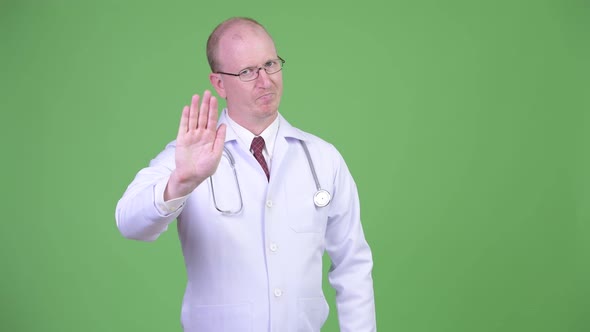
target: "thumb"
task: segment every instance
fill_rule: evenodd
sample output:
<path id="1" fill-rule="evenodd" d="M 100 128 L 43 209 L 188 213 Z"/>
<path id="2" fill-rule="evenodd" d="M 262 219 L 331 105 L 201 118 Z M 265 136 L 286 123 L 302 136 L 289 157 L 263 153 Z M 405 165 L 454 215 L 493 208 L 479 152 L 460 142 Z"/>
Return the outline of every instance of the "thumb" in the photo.
<path id="1" fill-rule="evenodd" d="M 225 124 L 221 124 L 217 129 L 213 149 L 215 155 L 221 155 L 224 147 L 225 138 L 226 134 L 226 126 Z"/>

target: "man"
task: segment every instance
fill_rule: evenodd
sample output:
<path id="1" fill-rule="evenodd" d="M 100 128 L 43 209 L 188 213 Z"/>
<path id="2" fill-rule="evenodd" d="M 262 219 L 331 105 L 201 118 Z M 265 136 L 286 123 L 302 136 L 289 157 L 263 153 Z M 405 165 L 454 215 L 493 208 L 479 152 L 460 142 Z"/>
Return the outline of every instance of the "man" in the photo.
<path id="1" fill-rule="evenodd" d="M 283 89 L 281 68 L 284 62 L 278 55 L 272 38 L 258 22 L 246 18 L 232 18 L 222 23 L 212 32 L 207 44 L 207 53 L 212 72 L 208 77 L 219 96 L 226 99 L 227 107 L 217 119 L 217 100 L 209 91 L 193 96 L 191 104 L 183 109 L 177 138 L 146 167 L 139 172 L 117 205 L 116 216 L 118 228 L 125 237 L 152 242 L 176 219 L 187 271 L 188 281 L 182 307 L 182 326 L 185 331 L 253 331 L 273 331 L 280 332 L 319 331 L 328 316 L 328 306 L 322 290 L 322 256 L 325 250 L 333 261 L 328 280 L 335 289 L 340 329 L 344 332 L 376 331 L 372 276 L 372 256 L 362 230 L 356 186 L 341 156 L 333 146 L 314 136 L 292 127 L 278 112 Z"/>

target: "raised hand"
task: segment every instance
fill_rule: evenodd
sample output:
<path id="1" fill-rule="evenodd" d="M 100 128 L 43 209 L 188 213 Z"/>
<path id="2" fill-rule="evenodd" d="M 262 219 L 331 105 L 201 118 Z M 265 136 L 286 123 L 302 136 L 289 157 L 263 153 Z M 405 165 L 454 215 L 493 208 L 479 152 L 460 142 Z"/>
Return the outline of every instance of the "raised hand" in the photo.
<path id="1" fill-rule="evenodd" d="M 193 191 L 197 186 L 214 173 L 218 166 L 222 155 L 226 130 L 226 126 L 222 125 L 217 129 L 218 107 L 217 99 L 207 89 L 203 94 L 202 102 L 199 109 L 199 95 L 194 95 L 190 106 L 184 106 L 176 142 L 175 160 L 176 168 L 170 176 L 164 195 L 165 201 L 184 196 Z"/>

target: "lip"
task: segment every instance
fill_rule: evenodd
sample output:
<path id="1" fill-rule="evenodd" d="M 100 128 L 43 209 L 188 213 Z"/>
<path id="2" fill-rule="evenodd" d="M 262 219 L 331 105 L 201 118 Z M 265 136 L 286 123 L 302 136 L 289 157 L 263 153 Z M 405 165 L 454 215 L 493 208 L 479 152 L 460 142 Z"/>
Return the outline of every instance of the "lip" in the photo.
<path id="1" fill-rule="evenodd" d="M 275 93 L 271 92 L 263 94 L 255 99 L 259 100 L 268 100 L 274 97 Z"/>

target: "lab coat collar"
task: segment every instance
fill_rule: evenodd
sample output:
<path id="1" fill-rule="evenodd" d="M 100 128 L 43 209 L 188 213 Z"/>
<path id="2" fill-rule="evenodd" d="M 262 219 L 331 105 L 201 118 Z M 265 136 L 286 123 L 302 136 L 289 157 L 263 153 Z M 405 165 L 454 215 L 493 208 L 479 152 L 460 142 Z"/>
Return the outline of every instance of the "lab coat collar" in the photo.
<path id="1" fill-rule="evenodd" d="M 280 177 L 276 178 L 276 174 L 280 174 L 282 165 L 289 155 L 288 152 L 293 142 L 289 142 L 295 140 L 308 142 L 312 136 L 294 127 L 286 121 L 286 120 L 279 112 L 279 127 L 276 138 L 274 148 L 272 152 L 272 158 L 270 166 L 270 170 L 271 174 L 269 184 L 272 187 L 275 183 L 279 185 L 281 184 Z M 225 144 L 231 141 L 238 143 L 239 138 L 233 130 L 229 129 L 226 132 Z M 218 120 L 218 124 L 226 124 L 228 127 L 227 111 L 225 108 Z M 252 163 L 256 162 L 254 158 L 250 158 Z"/>

